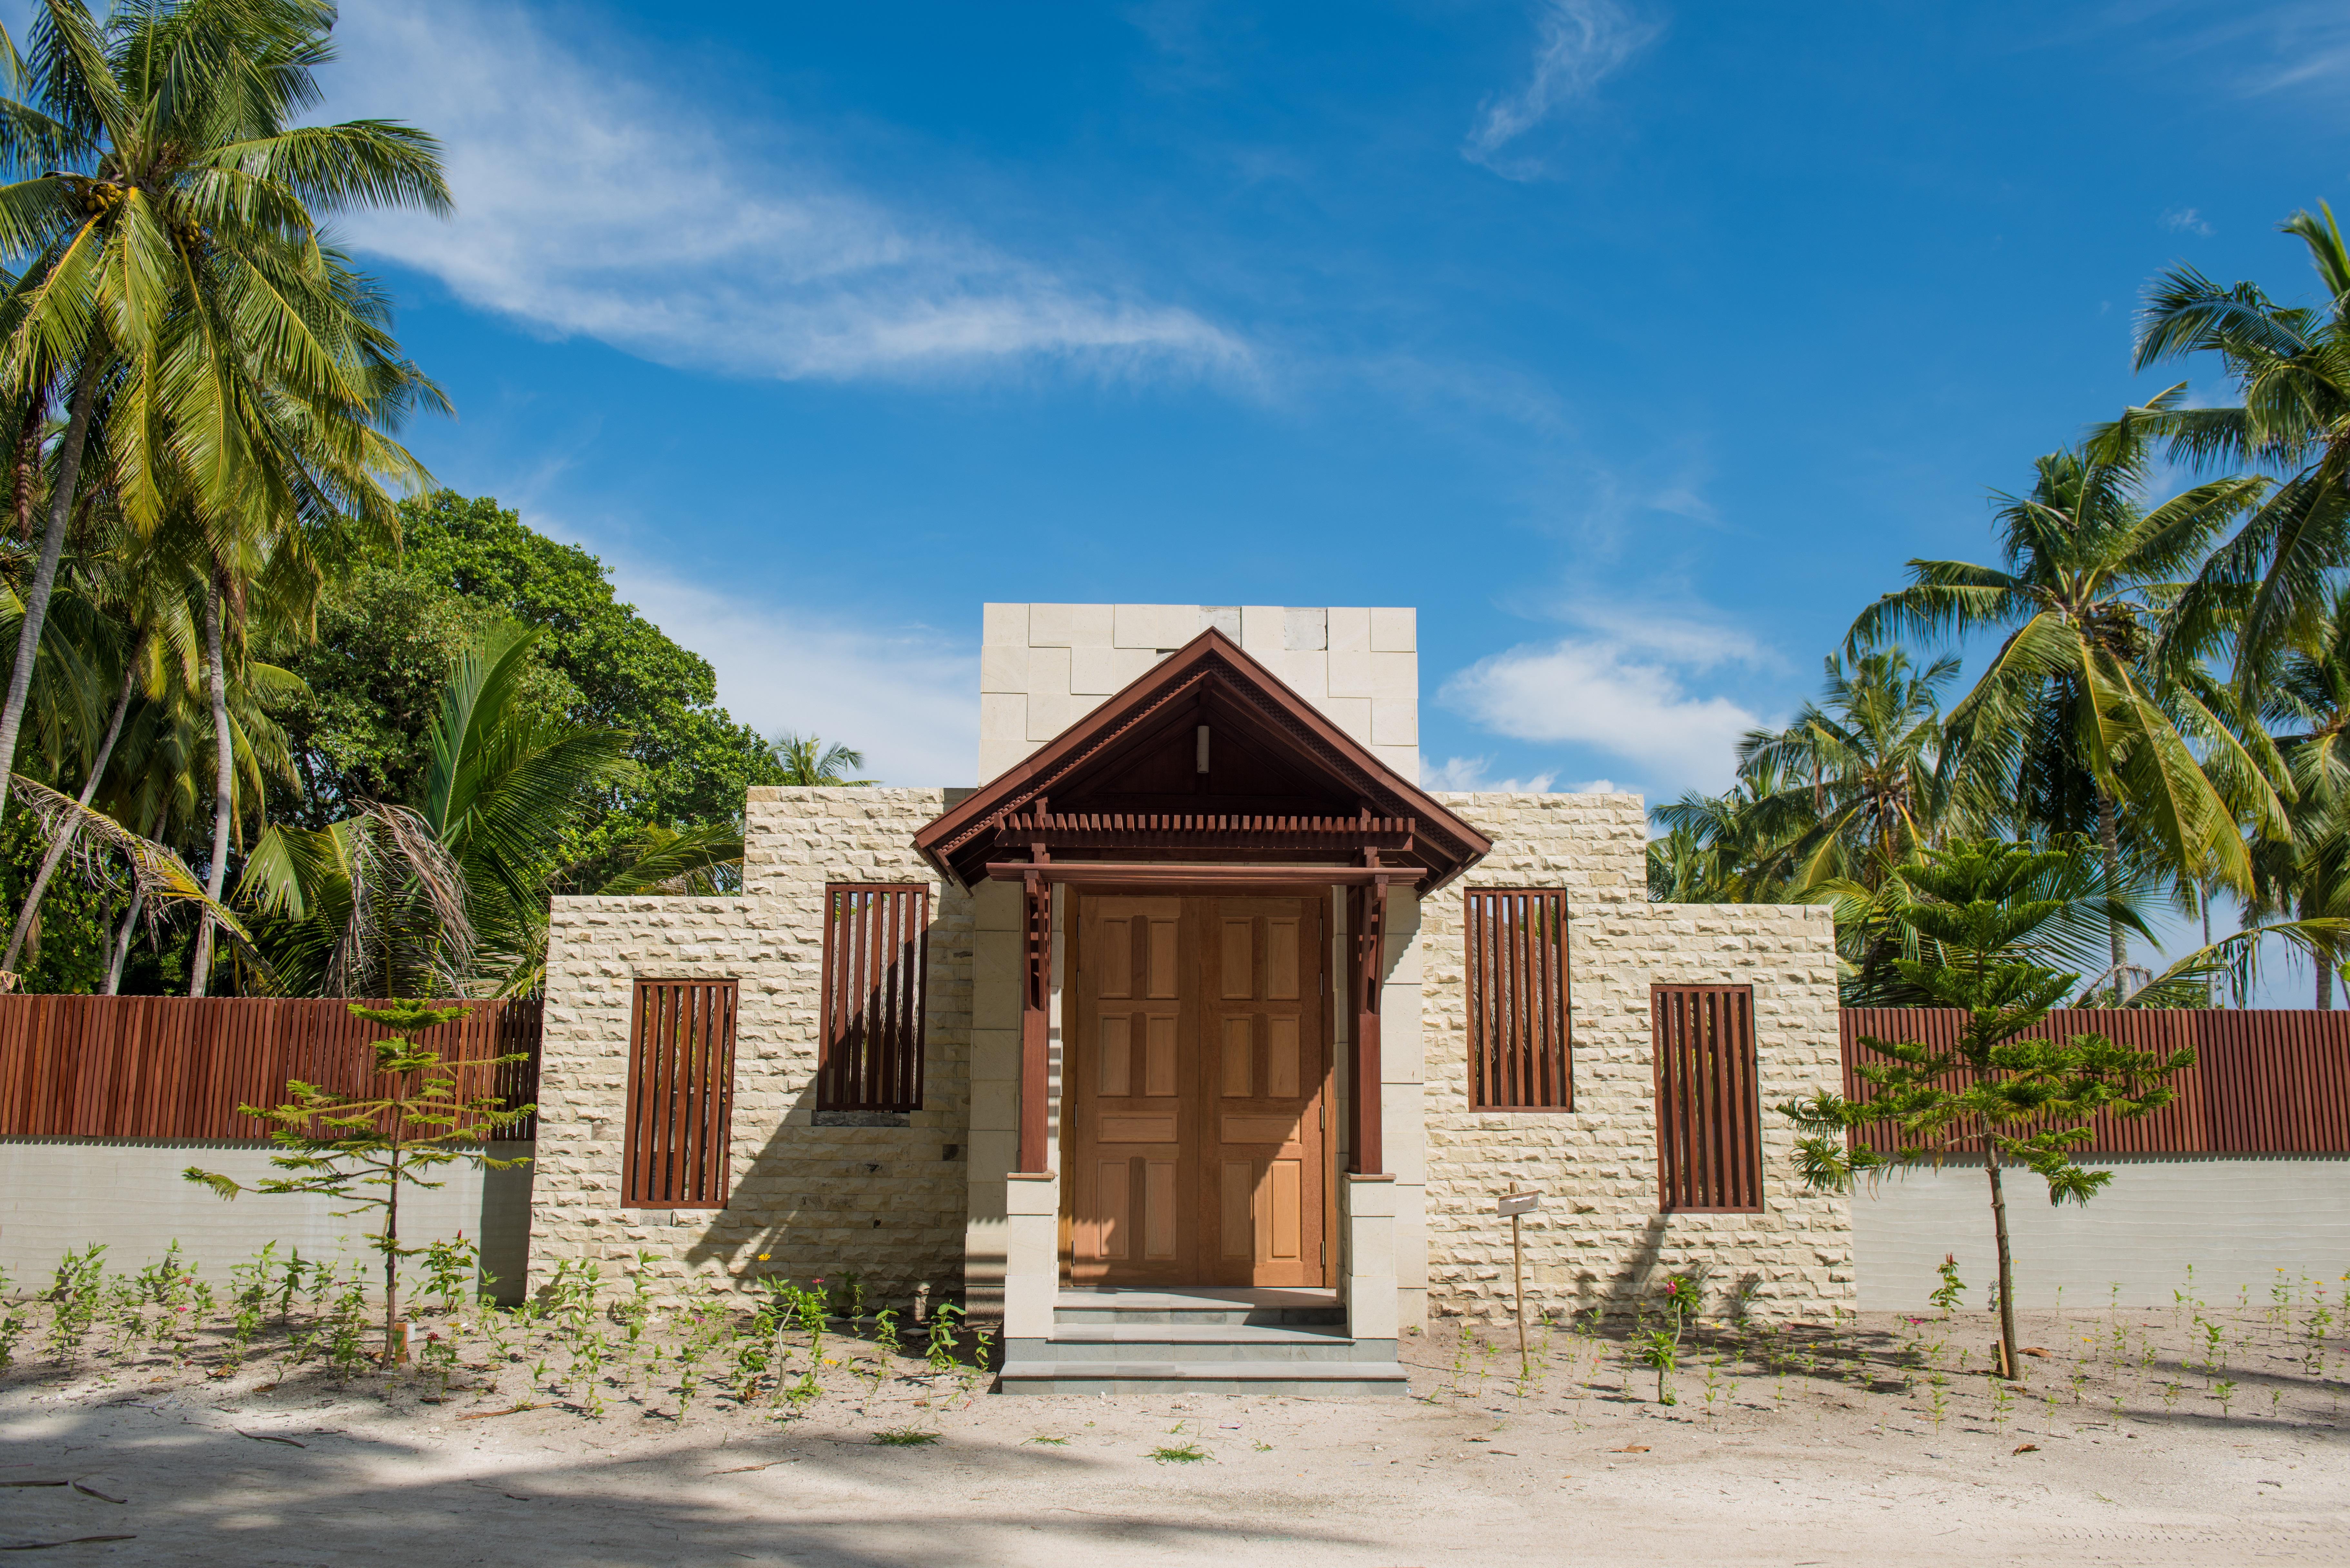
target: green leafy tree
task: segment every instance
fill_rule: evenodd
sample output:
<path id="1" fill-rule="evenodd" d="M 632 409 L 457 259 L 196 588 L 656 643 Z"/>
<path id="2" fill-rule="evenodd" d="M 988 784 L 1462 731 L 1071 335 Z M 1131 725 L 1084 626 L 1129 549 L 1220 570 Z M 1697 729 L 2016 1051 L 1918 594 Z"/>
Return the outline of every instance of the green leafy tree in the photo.
<path id="1" fill-rule="evenodd" d="M 1917 1043 L 1863 1037 L 1860 1046 L 1878 1059 L 1857 1067 L 1869 1091 L 1856 1100 L 1825 1090 L 1779 1109 L 1798 1129 L 1797 1157 L 1804 1179 L 1815 1189 L 1846 1192 L 1857 1176 L 1891 1167 L 1937 1166 L 1953 1155 L 1980 1155 L 1988 1174 L 1998 1270 L 2003 1373 L 2021 1382 L 2003 1170 L 2012 1163 L 2044 1179 L 2051 1203 L 2085 1203 L 2112 1180 L 2112 1172 L 2083 1168 L 2073 1157 L 2098 1114 L 2137 1118 L 2174 1098 L 2168 1079 L 2195 1061 L 2191 1050 L 2165 1054 L 2133 1051 L 2095 1033 L 2058 1040 L 2022 1038 L 2070 996 L 2080 976 L 2033 961 L 2033 943 L 2067 913 L 2065 900 L 2035 895 L 2065 867 L 2066 853 L 1983 840 L 1960 840 L 1930 851 L 1903 872 L 1896 915 L 1931 946 L 1930 957 L 1896 960 L 1897 967 L 1930 1005 L 1963 1009 L 1968 1015 L 1953 1049 L 1937 1051 Z M 1848 1142 L 1850 1132 L 1871 1122 L 1891 1122 L 1901 1140 L 1890 1157 Z M 1956 1089 L 1937 1081 L 1962 1069 L 1967 1080 Z"/>
<path id="2" fill-rule="evenodd" d="M 318 219 L 342 210 L 402 205 L 445 213 L 450 203 L 432 138 L 388 120 L 299 127 L 290 120 L 319 98 L 314 69 L 329 59 L 333 7 L 324 0 L 141 0 L 98 20 L 79 0 L 41 0 L 22 61 L 5 48 L 15 96 L 0 102 L 0 249 L 21 264 L 0 305 L 0 365 L 32 431 L 54 395 L 63 401 L 37 562 L 25 587 L 16 659 L 0 712 L 0 797 L 5 797 L 33 670 L 94 432 L 126 521 L 141 530 L 161 526 L 175 507 L 192 508 L 216 540 L 338 528 L 347 518 L 388 528 L 391 503 L 380 482 L 421 472 L 388 433 L 417 400 L 439 400 L 389 337 L 385 299 L 319 236 Z M 19 436 L 19 515 L 31 447 Z"/>
<path id="3" fill-rule="evenodd" d="M 274 1123 L 272 1166 L 296 1174 L 265 1179 L 249 1189 L 226 1176 L 190 1166 L 182 1177 L 232 1200 L 244 1193 L 318 1195 L 348 1205 L 338 1215 L 380 1214 L 380 1226 L 369 1239 L 383 1261 L 386 1363 L 398 1357 L 399 1271 L 401 1261 L 428 1250 L 401 1243 L 399 1206 L 405 1188 L 439 1189 L 429 1173 L 462 1160 L 501 1170 L 527 1161 L 490 1157 L 486 1145 L 535 1113 L 535 1105 L 506 1106 L 495 1094 L 469 1092 L 463 1081 L 527 1058 L 527 1053 L 452 1063 L 409 1036 L 463 1016 L 464 1008 L 397 1000 L 383 1007 L 351 1006 L 350 1012 L 399 1033 L 374 1043 L 375 1073 L 391 1081 L 388 1091 L 354 1099 L 298 1080 L 288 1081 L 291 1101 L 264 1110 L 241 1105 L 238 1113 Z"/>
<path id="4" fill-rule="evenodd" d="M 315 829 L 348 815 L 365 802 L 412 799 L 429 766 L 426 732 L 451 663 L 492 626 L 508 620 L 540 631 L 515 701 L 544 718 L 624 732 L 631 771 L 604 780 L 564 842 L 567 888 L 590 890 L 633 862 L 646 828 L 687 834 L 738 826 L 745 789 L 785 781 L 764 740 L 717 705 L 715 674 L 706 660 L 676 643 L 615 594 L 607 568 L 590 553 L 539 535 L 495 501 L 442 492 L 400 504 L 402 548 L 369 547 L 325 592 L 315 644 L 290 644 L 275 657 L 308 683 L 312 698 L 285 714 L 305 789 L 274 803 L 273 816 Z"/>

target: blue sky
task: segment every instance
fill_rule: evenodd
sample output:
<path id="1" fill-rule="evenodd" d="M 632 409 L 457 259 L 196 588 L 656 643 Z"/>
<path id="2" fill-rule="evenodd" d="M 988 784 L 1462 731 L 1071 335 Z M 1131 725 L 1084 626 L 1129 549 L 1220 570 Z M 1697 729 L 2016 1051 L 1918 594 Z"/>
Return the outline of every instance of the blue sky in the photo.
<path id="1" fill-rule="evenodd" d="M 1987 555 L 1985 490 L 2024 483 L 2031 459 L 2176 378 L 2129 373 L 2130 314 L 2147 279 L 2175 261 L 2304 296 L 2307 271 L 2276 222 L 2346 189 L 2350 14 L 2321 5 L 1656 5 L 1627 0 L 678 6 L 350 0 L 326 113 L 405 118 L 445 140 L 458 215 L 368 217 L 347 230 L 397 290 L 403 338 L 459 408 L 409 432 L 440 479 L 602 554 L 629 597 L 712 661 L 738 716 L 861 744 L 891 783 L 972 782 L 980 603 L 987 598 L 1419 606 L 1429 775 L 1440 783 L 1612 781 L 1658 798 L 1727 783 L 1737 733 L 1793 711 L 1855 612 L 1915 555 Z"/>

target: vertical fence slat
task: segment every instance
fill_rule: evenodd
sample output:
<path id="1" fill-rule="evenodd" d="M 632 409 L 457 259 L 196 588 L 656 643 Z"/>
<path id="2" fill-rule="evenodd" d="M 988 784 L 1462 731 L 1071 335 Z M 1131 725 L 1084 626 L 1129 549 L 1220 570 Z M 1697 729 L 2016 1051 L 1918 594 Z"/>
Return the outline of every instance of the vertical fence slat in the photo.
<path id="1" fill-rule="evenodd" d="M 905 1113 L 921 1109 L 924 1091 L 923 1046 L 930 892 L 928 886 L 896 884 L 828 884 L 818 1011 L 823 1027 L 816 1082 L 818 1111 Z"/>
<path id="2" fill-rule="evenodd" d="M 1761 1205 L 1759 1073 L 1751 988 L 1745 986 L 1656 985 L 1651 987 L 1652 1059 L 1656 1091 L 1659 1206 L 1666 1211 L 1731 1212 L 1759 1211 Z"/>

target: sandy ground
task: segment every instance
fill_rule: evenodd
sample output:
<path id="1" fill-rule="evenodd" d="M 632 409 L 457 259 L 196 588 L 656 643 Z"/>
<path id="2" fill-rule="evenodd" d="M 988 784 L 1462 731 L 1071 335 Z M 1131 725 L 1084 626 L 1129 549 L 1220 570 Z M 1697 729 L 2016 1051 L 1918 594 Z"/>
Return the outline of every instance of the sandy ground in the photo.
<path id="1" fill-rule="evenodd" d="M 463 1373 L 442 1397 L 433 1377 L 367 1372 L 338 1385 L 321 1367 L 256 1359 L 225 1377 L 203 1343 L 51 1365 L 28 1337 L 0 1398 L 0 1549 L 90 1537 L 38 1560 L 207 1564 L 1144 1564 L 1201 1562 L 1388 1565 L 1736 1562 L 1742 1564 L 2350 1563 L 2350 1469 L 2340 1424 L 2345 1343 L 2296 1307 L 2027 1314 L 2031 1390 L 2001 1402 L 1981 1373 L 1987 1319 L 1872 1319 L 1833 1332 L 1780 1335 L 1727 1327 L 1691 1336 L 1671 1407 L 1655 1403 L 1654 1373 L 1627 1364 L 1623 1333 L 1535 1331 L 1536 1376 L 1521 1382 L 1510 1328 L 1453 1322 L 1409 1342 L 1414 1397 L 1372 1400 L 1226 1397 L 996 1397 L 834 1336 L 825 1393 L 794 1417 L 762 1392 L 748 1407 L 707 1392 L 680 1423 L 673 1387 L 611 1375 L 588 1415 L 579 1382 L 555 1393 L 520 1359 Z M 874 1434 L 911 1428 L 934 1441 L 885 1447 Z"/>

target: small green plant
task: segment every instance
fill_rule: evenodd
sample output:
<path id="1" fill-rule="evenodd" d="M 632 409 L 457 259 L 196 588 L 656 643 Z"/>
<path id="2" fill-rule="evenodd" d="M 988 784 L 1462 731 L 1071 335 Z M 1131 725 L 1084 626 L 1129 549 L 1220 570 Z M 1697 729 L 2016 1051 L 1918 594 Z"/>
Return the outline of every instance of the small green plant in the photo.
<path id="1" fill-rule="evenodd" d="M 2220 1404 L 2223 1418 L 2229 1415 L 2230 1404 L 2237 1390 L 2237 1383 L 2231 1379 L 2220 1379 L 2212 1385 L 2210 1396 Z"/>
<path id="2" fill-rule="evenodd" d="M 476 1244 L 460 1231 L 455 1237 L 429 1243 L 423 1250 L 426 1293 L 438 1297 L 443 1315 L 453 1314 L 461 1303 L 472 1299 L 479 1268 L 479 1255 Z"/>
<path id="3" fill-rule="evenodd" d="M 1068 1440 L 1066 1437 L 1036 1435 L 1025 1440 L 1031 1444 L 1045 1446 L 1066 1446 Z"/>
<path id="4" fill-rule="evenodd" d="M 921 1429 L 910 1426 L 878 1430 L 872 1435 L 871 1441 L 875 1445 L 895 1447 L 911 1447 L 925 1446 L 938 1441 L 941 1436 L 940 1432 Z"/>
<path id="5" fill-rule="evenodd" d="M 1162 1445 L 1152 1449 L 1148 1456 L 1159 1463 L 1193 1463 L 1210 1459 L 1212 1456 L 1195 1442 L 1188 1441 L 1178 1445 Z"/>
<path id="6" fill-rule="evenodd" d="M 67 1251 L 57 1267 L 47 1296 L 53 1305 L 47 1345 L 51 1358 L 62 1364 L 78 1356 L 106 1298 L 107 1282 L 102 1259 L 106 1249 L 103 1243 L 93 1243 L 81 1252 Z"/>
<path id="7" fill-rule="evenodd" d="M 931 1373 L 945 1373 L 952 1371 L 958 1364 L 959 1334 L 956 1325 L 962 1313 L 953 1303 L 941 1303 L 932 1310 L 925 1358 Z"/>
<path id="8" fill-rule="evenodd" d="M 896 1311 L 892 1308 L 885 1308 L 877 1314 L 874 1342 L 886 1357 L 894 1362 L 902 1353 Z"/>
<path id="9" fill-rule="evenodd" d="M 1638 1364 L 1653 1369 L 1657 1375 L 1657 1402 L 1669 1407 L 1677 1405 L 1677 1397 L 1671 1386 L 1669 1375 L 1678 1368 L 1679 1335 L 1677 1332 L 1659 1329 L 1645 1331 L 1634 1340 L 1634 1357 Z"/>

